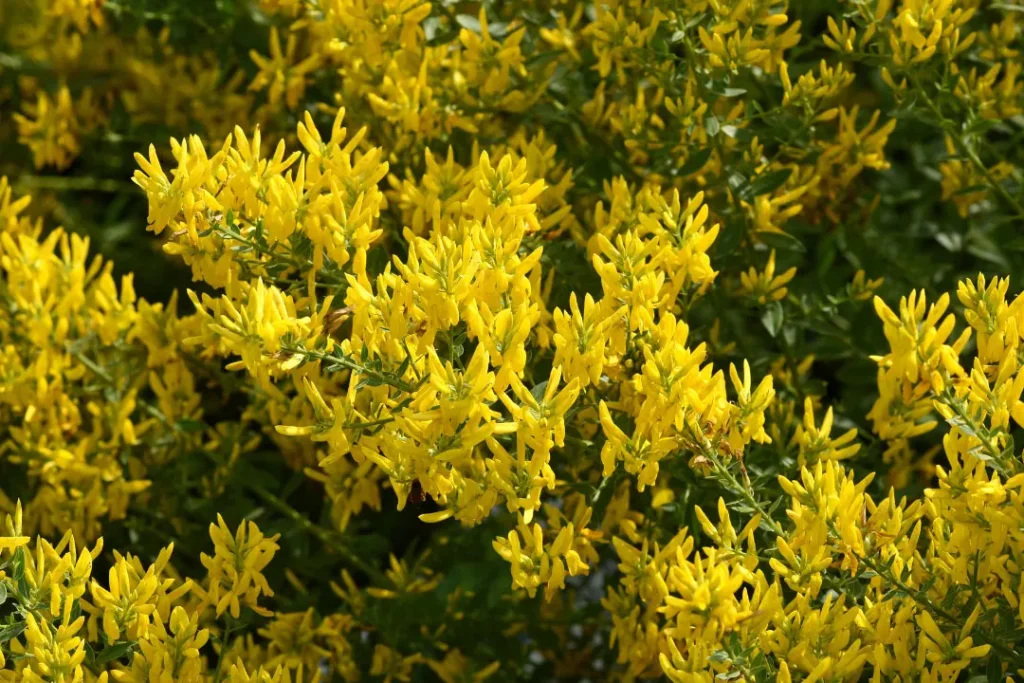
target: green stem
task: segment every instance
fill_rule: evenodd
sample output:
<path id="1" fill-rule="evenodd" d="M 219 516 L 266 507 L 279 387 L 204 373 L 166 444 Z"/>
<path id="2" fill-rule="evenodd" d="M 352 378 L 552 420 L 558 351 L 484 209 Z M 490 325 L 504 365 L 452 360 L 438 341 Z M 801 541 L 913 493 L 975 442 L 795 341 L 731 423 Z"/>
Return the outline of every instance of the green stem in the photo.
<path id="1" fill-rule="evenodd" d="M 591 526 L 594 528 L 600 528 L 607 508 L 618 487 L 618 485 L 625 473 L 622 469 L 617 467 L 612 473 L 601 480 L 592 498 L 592 509 Z"/>
<path id="2" fill-rule="evenodd" d="M 910 81 L 929 109 L 936 117 L 940 126 L 944 132 L 954 143 L 958 151 L 965 156 L 982 175 L 995 193 L 1011 208 L 1016 212 L 1017 217 L 1024 218 L 1024 207 L 994 177 L 975 151 L 958 131 L 949 126 L 938 105 L 929 95 L 916 77 L 908 74 Z"/>
<path id="3" fill-rule="evenodd" d="M 748 485 L 741 483 L 731 471 L 721 460 L 714 448 L 704 439 L 698 435 L 692 435 L 702 456 L 712 463 L 713 468 L 716 474 L 727 483 L 729 488 L 738 495 L 753 509 L 761 516 L 762 523 L 767 524 L 769 530 L 778 536 L 784 536 L 784 531 L 781 525 L 773 519 L 756 498 Z"/>
<path id="4" fill-rule="evenodd" d="M 315 524 L 285 501 L 257 484 L 247 483 L 246 488 L 270 505 L 289 518 L 307 533 L 321 541 L 327 549 L 333 551 L 354 567 L 361 571 L 378 584 L 386 584 L 389 579 L 378 569 L 369 564 L 344 543 L 344 539 L 337 533 Z"/>
<path id="5" fill-rule="evenodd" d="M 116 392 L 119 398 L 123 395 L 122 389 L 111 375 L 102 367 L 77 350 L 69 343 L 65 345 L 67 351 L 88 369 Z M 175 432 L 181 432 L 180 426 L 169 419 L 159 408 L 143 398 L 136 396 L 135 400 L 137 404 L 153 417 Z"/>
<path id="6" fill-rule="evenodd" d="M 939 395 L 939 400 L 953 411 L 960 420 L 973 432 L 973 436 L 979 440 L 987 454 L 998 468 L 1005 469 L 1003 465 L 1003 453 L 992 444 L 990 430 L 982 424 L 978 424 L 973 417 L 969 414 L 960 400 L 948 390 Z"/>
<path id="7" fill-rule="evenodd" d="M 272 246 L 265 246 L 235 229 L 237 225 L 226 225 L 216 224 L 212 229 L 223 239 L 229 239 L 242 245 L 252 252 L 256 256 L 258 265 L 266 266 L 275 262 L 281 262 L 301 273 L 307 271 L 313 267 L 313 263 L 296 255 L 290 244 L 286 242 L 279 242 Z M 325 268 L 321 268 L 317 273 L 317 279 L 335 285 L 346 285 L 347 281 L 343 273 L 331 273 Z M 271 258 L 265 262 L 259 260 L 263 255 Z M 285 248 L 287 252 L 275 248 L 278 244 Z M 286 280 L 270 277 L 280 282 Z"/>
<path id="8" fill-rule="evenodd" d="M 233 633 L 237 628 L 238 621 L 227 614 L 227 625 L 223 636 L 221 639 L 221 649 L 219 654 L 218 665 L 215 678 L 214 683 L 220 683 L 224 674 L 223 668 L 225 663 L 226 651 L 229 646 L 231 637 Z"/>
<path id="9" fill-rule="evenodd" d="M 422 380 L 416 384 L 412 384 L 390 374 L 375 370 L 364 365 L 345 355 L 327 353 L 306 349 L 300 346 L 290 345 L 282 345 L 282 350 L 288 353 L 304 355 L 309 358 L 337 365 L 358 373 L 376 382 L 390 386 L 405 393 L 413 393 L 421 386 Z"/>

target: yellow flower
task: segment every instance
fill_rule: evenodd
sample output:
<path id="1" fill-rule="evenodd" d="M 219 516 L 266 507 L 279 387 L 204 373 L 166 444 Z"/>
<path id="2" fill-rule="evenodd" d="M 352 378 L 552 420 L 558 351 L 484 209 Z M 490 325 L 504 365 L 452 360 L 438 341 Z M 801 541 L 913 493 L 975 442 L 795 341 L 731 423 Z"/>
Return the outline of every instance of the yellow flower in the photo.
<path id="1" fill-rule="evenodd" d="M 503 392 L 511 383 L 513 375 L 521 378 L 526 364 L 526 342 L 532 327 L 539 318 L 539 311 L 536 305 L 531 305 L 525 301 L 514 308 L 504 308 L 495 313 L 485 304 L 477 305 L 476 301 L 471 301 L 465 312 L 467 325 L 472 337 L 476 337 L 488 352 L 491 365 L 497 369 L 494 382 L 494 391 Z"/>
<path id="2" fill-rule="evenodd" d="M 247 369 L 257 380 L 265 381 L 267 377 L 296 367 L 304 361 L 303 353 L 295 351 L 281 353 L 284 341 L 305 347 L 314 347 L 316 338 L 322 333 L 322 321 L 331 303 L 330 296 L 323 301 L 318 316 L 300 316 L 293 298 L 273 285 L 266 286 L 261 277 L 248 290 L 248 294 L 239 307 L 227 296 L 215 301 L 204 295 L 203 302 L 191 289 L 187 292 L 204 320 L 205 336 L 186 340 L 190 344 L 201 343 L 206 338 L 214 339 L 242 359 L 226 365 L 229 370 Z"/>
<path id="3" fill-rule="evenodd" d="M 464 47 L 462 58 L 465 65 L 468 80 L 480 88 L 481 95 L 492 97 L 506 90 L 512 72 L 520 76 L 526 75 L 523 55 L 520 46 L 526 34 L 523 26 L 506 26 L 507 36 L 504 41 L 499 42 L 492 37 L 485 10 L 482 6 L 479 13 L 480 35 L 464 27 L 459 34 L 459 39 Z"/>
<path id="4" fill-rule="evenodd" d="M 775 272 L 776 268 L 775 249 L 770 252 L 765 269 L 759 272 L 756 268 L 752 267 L 746 272 L 740 274 L 741 284 L 741 291 L 745 294 L 754 298 L 760 304 L 765 304 L 771 301 L 778 301 L 784 299 L 788 292 L 786 285 L 795 277 L 797 269 L 793 266 L 777 276 Z"/>
<path id="5" fill-rule="evenodd" d="M 545 585 L 545 599 L 550 602 L 556 590 L 565 589 L 564 577 L 589 573 L 589 568 L 582 560 L 574 545 L 579 543 L 572 523 L 562 527 L 554 541 L 545 547 L 543 530 L 539 524 L 530 525 L 520 514 L 518 527 L 509 533 L 507 538 L 498 538 L 493 543 L 494 548 L 503 559 L 510 563 L 513 588 L 524 588 L 532 598 L 539 586 Z"/>
<path id="6" fill-rule="evenodd" d="M 925 657 L 930 664 L 933 672 L 947 679 L 954 678 L 969 665 L 970 660 L 986 656 L 992 647 L 988 644 L 975 646 L 972 639 L 968 634 L 980 613 L 982 606 L 978 605 L 971 616 L 961 628 L 958 639 L 952 640 L 944 634 L 928 611 L 918 612 L 917 624 L 923 631 L 922 643 Z"/>
<path id="7" fill-rule="evenodd" d="M 233 618 L 238 618 L 243 605 L 264 616 L 270 616 L 271 612 L 257 605 L 257 600 L 261 595 L 270 596 L 274 594 L 262 572 L 270 562 L 278 548 L 277 541 L 280 536 L 264 537 L 255 523 L 251 521 L 241 523 L 233 535 L 222 517 L 218 514 L 217 525 L 211 524 L 209 532 L 214 544 L 214 556 L 203 553 L 200 558 L 208 572 L 209 582 L 204 602 L 213 605 L 218 616 L 227 610 Z"/>
<path id="8" fill-rule="evenodd" d="M 49 681 L 70 682 L 83 679 L 82 665 L 87 655 L 85 639 L 77 635 L 85 623 L 85 616 L 72 617 L 72 601 L 66 601 L 58 626 L 54 628 L 48 620 L 39 619 L 31 612 L 25 615 L 26 628 L 25 633 L 26 652 L 31 656 L 27 667 L 22 673 L 22 680 L 28 683 L 45 683 Z"/>
<path id="9" fill-rule="evenodd" d="M 15 113 L 13 117 L 18 126 L 19 142 L 31 148 L 36 169 L 51 165 L 60 170 L 67 168 L 80 152 L 79 133 L 79 126 L 69 90 L 66 86 L 62 86 L 53 99 L 45 90 L 38 93 L 35 104 L 25 104 L 25 114 Z"/>
<path id="10" fill-rule="evenodd" d="M 638 490 L 642 492 L 646 487 L 654 484 L 657 479 L 659 471 L 659 461 L 673 451 L 677 443 L 672 439 L 662 437 L 658 426 L 653 427 L 650 436 L 636 434 L 630 439 L 614 422 L 606 403 L 602 400 L 599 405 L 599 417 L 606 440 L 601 452 L 601 459 L 603 466 L 603 477 L 611 475 L 618 461 L 623 460 L 625 472 L 637 475 Z"/>
<path id="11" fill-rule="evenodd" d="M 597 385 L 606 364 L 611 364 L 606 354 L 608 343 L 606 329 L 613 321 L 613 317 L 620 317 L 625 311 L 608 314 L 600 303 L 596 303 L 588 293 L 585 297 L 582 313 L 575 292 L 570 294 L 570 307 L 569 312 L 556 308 L 553 314 L 555 332 L 553 339 L 555 350 L 554 364 L 561 368 L 562 373 L 571 381 L 576 381 L 583 385 Z"/>
<path id="12" fill-rule="evenodd" d="M 289 33 L 284 51 L 282 51 L 279 33 L 276 27 L 271 27 L 269 52 L 269 57 L 264 57 L 254 50 L 249 53 L 259 70 L 249 88 L 254 91 L 268 90 L 268 100 L 271 107 L 276 108 L 283 100 L 289 110 L 295 110 L 305 91 L 307 74 L 317 67 L 322 59 L 319 55 L 313 54 L 301 61 L 296 62 L 297 39 L 295 33 Z"/>
<path id="13" fill-rule="evenodd" d="M 964 373 L 957 358 L 970 336 L 970 329 L 965 330 L 952 345 L 946 344 L 955 327 L 955 318 L 952 314 L 944 316 L 949 304 L 949 294 L 944 294 L 928 308 L 924 293 L 912 292 L 909 297 L 901 297 L 898 316 L 878 296 L 874 298 L 875 310 L 884 323 L 883 329 L 892 351 L 885 356 L 872 357 L 889 377 L 915 384 L 920 381 L 931 382 L 936 391 L 942 391 L 946 381 L 945 376 L 958 376 Z"/>
<path id="14" fill-rule="evenodd" d="M 524 440 L 527 445 L 542 457 L 546 457 L 553 446 L 564 447 L 566 413 L 575 402 L 579 392 L 579 381 L 573 378 L 558 392 L 558 387 L 562 376 L 560 368 L 553 368 L 550 376 L 546 383 L 543 396 L 537 399 L 515 374 L 511 378 L 512 390 L 522 403 L 522 406 L 514 404 L 505 393 L 498 395 L 516 422 L 518 437 Z"/>
<path id="15" fill-rule="evenodd" d="M 855 275 L 850 287 L 851 294 L 856 300 L 865 301 L 872 299 L 876 290 L 884 283 L 884 278 L 871 279 L 867 279 L 864 270 L 858 270 Z"/>
<path id="16" fill-rule="evenodd" d="M 857 435 L 857 428 L 852 428 L 834 440 L 831 436 L 833 417 L 833 410 L 829 406 L 820 427 L 816 426 L 813 411 L 813 400 L 807 396 L 804 405 L 804 419 L 802 424 L 798 425 L 793 437 L 792 442 L 798 446 L 800 465 L 811 464 L 819 460 L 839 460 L 851 457 L 860 450 L 860 445 L 854 442 Z"/>
<path id="17" fill-rule="evenodd" d="M 442 660 L 428 660 L 426 664 L 446 683 L 481 683 L 497 673 L 501 666 L 501 661 L 495 661 L 477 670 L 473 670 L 473 663 L 457 649 L 448 651 Z"/>
<path id="18" fill-rule="evenodd" d="M 422 655 L 416 654 L 406 656 L 382 644 L 377 644 L 374 649 L 370 673 L 374 676 L 382 677 L 384 683 L 390 683 L 394 681 L 406 682 L 410 681 L 414 665 L 422 661 Z"/>
<path id="19" fill-rule="evenodd" d="M 436 575 L 421 563 L 428 557 L 425 552 L 419 559 L 411 571 L 406 562 L 400 560 L 392 554 L 389 559 L 389 569 L 384 573 L 391 584 L 391 588 L 375 587 L 367 588 L 367 593 L 378 599 L 394 599 L 404 595 L 420 593 L 428 593 L 438 586 L 443 577 Z"/>
<path id="20" fill-rule="evenodd" d="M 579 24 L 584 12 L 584 5 L 577 5 L 571 17 L 567 18 L 565 13 L 557 10 L 556 21 L 557 29 L 547 28 L 541 28 L 539 32 L 542 38 L 553 47 L 566 50 L 577 63 L 582 60 L 577 44 L 578 40 L 576 28 Z"/>
<path id="21" fill-rule="evenodd" d="M 866 168 L 880 170 L 890 168 L 884 154 L 884 148 L 896 125 L 896 120 L 890 120 L 878 128 L 878 123 L 881 113 L 875 110 L 868 122 L 861 130 L 857 131 L 857 121 L 859 110 L 857 106 L 847 109 L 841 106 L 838 113 L 838 131 L 836 139 L 826 147 L 818 163 L 820 169 L 827 165 L 840 166 L 837 181 L 841 186 L 847 186 Z"/>
<path id="22" fill-rule="evenodd" d="M 743 445 L 752 440 L 761 443 L 771 443 L 771 437 L 764 431 L 765 419 L 765 412 L 773 401 L 775 394 L 773 383 L 773 378 L 770 374 L 763 377 L 756 389 L 751 390 L 751 377 L 749 363 L 744 359 L 743 366 L 743 377 L 741 378 L 734 365 L 730 365 L 730 378 L 737 395 L 735 410 L 728 439 L 734 451 L 742 453 Z"/>
<path id="23" fill-rule="evenodd" d="M 22 508 L 20 498 L 16 503 L 14 515 L 6 514 L 5 526 L 3 530 L 3 535 L 0 535 L 0 555 L 5 550 L 12 551 L 29 543 L 31 539 L 21 535 L 22 531 Z"/>
<path id="24" fill-rule="evenodd" d="M 100 29 L 104 26 L 103 4 L 105 0 L 53 0 L 48 7 L 49 13 L 53 16 L 69 18 L 75 25 L 79 32 L 84 33 L 88 32 L 91 24 Z"/>
<path id="25" fill-rule="evenodd" d="M 127 640 L 136 640 L 147 635 L 156 615 L 162 582 L 157 578 L 170 556 L 170 549 L 165 549 L 158 561 L 144 571 L 139 563 L 129 556 L 117 556 L 117 561 L 108 574 L 108 588 L 104 589 L 94 580 L 89 588 L 96 611 L 102 615 L 102 628 L 109 642 L 117 642 L 123 634 Z"/>

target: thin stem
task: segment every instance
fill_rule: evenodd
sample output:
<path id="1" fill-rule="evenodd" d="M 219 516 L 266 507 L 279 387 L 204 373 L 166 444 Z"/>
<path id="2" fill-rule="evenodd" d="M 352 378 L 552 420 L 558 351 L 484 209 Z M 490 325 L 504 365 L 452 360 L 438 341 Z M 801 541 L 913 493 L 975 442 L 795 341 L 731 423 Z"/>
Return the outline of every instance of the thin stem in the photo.
<path id="1" fill-rule="evenodd" d="M 102 367 L 77 350 L 70 344 L 66 344 L 67 351 L 120 396 L 122 395 L 122 389 L 111 375 Z M 145 411 L 175 432 L 180 432 L 182 428 L 176 423 L 171 421 L 159 408 L 143 398 L 136 396 L 135 400 Z"/>
<path id="2" fill-rule="evenodd" d="M 247 483 L 246 488 L 289 518 L 307 533 L 321 541 L 327 549 L 335 552 L 345 560 L 371 578 L 376 584 L 387 584 L 387 578 L 382 572 L 368 563 L 346 545 L 343 538 L 337 533 L 315 524 L 285 501 L 257 484 Z"/>
<path id="3" fill-rule="evenodd" d="M 624 475 L 624 471 L 617 467 L 612 473 L 601 480 L 592 498 L 592 524 L 593 528 L 600 528 L 606 509 L 618 487 L 619 482 Z"/>
<path id="4" fill-rule="evenodd" d="M 1018 217 L 1024 218 L 1024 207 L 1003 187 L 1002 183 L 995 179 L 988 167 L 982 161 L 974 149 L 967 145 L 960 136 L 954 136 L 954 141 L 963 154 L 964 153 L 972 163 L 982 174 L 986 180 L 1001 198 L 1012 208 L 1016 211 Z"/>
<path id="5" fill-rule="evenodd" d="M 963 622 L 933 603 L 919 591 L 915 590 L 887 571 L 877 563 L 870 559 L 854 553 L 857 560 L 909 597 L 931 614 L 958 629 L 963 626 Z M 1011 647 L 991 638 L 982 630 L 973 630 L 971 635 L 991 647 L 993 651 L 998 652 L 1002 661 L 1012 661 L 1016 663 L 1013 668 L 1021 668 L 1022 656 Z M 834 525 L 830 524 L 831 533 L 839 535 Z"/>
<path id="6" fill-rule="evenodd" d="M 356 372 L 376 382 L 390 386 L 405 393 L 413 393 L 419 388 L 423 381 L 412 384 L 385 372 L 375 370 L 364 365 L 345 355 L 326 353 L 307 349 L 303 347 L 294 345 L 282 345 L 282 350 L 288 353 L 304 355 L 309 358 L 333 364 Z"/>
<path id="7" fill-rule="evenodd" d="M 357 430 L 367 429 L 388 424 L 395 420 L 395 416 L 390 416 L 376 420 L 363 422 L 357 421 L 348 422 L 341 424 L 343 429 Z"/>
<path id="8" fill-rule="evenodd" d="M 761 520 L 768 525 L 769 530 L 778 536 L 784 536 L 783 527 L 771 517 L 754 495 L 748 481 L 746 485 L 742 484 L 721 460 L 716 451 L 704 438 L 697 435 L 693 435 L 702 456 L 711 463 L 716 473 L 727 482 L 732 490 L 736 493 L 752 508 L 761 516 Z"/>
<path id="9" fill-rule="evenodd" d="M 237 626 L 238 621 L 227 614 L 227 625 L 223 636 L 221 639 L 221 648 L 219 654 L 218 665 L 214 681 L 214 683 L 220 683 L 224 674 L 223 668 L 226 656 L 226 651 L 229 646 L 231 637 Z"/>
<path id="10" fill-rule="evenodd" d="M 995 193 L 1011 208 L 1016 212 L 1017 217 L 1024 218 L 1024 207 L 994 177 L 973 148 L 967 143 L 959 132 L 949 126 L 938 105 L 928 94 L 917 78 L 913 74 L 908 74 L 911 82 L 917 92 L 931 111 L 937 118 L 940 126 L 943 130 L 953 141 L 959 152 L 967 157 L 968 159 L 982 175 Z"/>
<path id="11" fill-rule="evenodd" d="M 265 246 L 237 230 L 237 224 L 227 225 L 217 224 L 212 228 L 219 236 L 237 242 L 252 252 L 256 257 L 269 256 L 270 260 L 265 262 L 257 260 L 257 265 L 266 266 L 276 261 L 282 262 L 301 273 L 313 267 L 313 263 L 295 255 L 294 250 L 287 245 L 287 253 L 273 247 L 277 245 L 285 246 L 286 242 L 279 242 L 272 246 Z M 322 268 L 317 271 L 317 279 L 336 285 L 348 284 L 343 273 L 331 273 L 326 268 Z M 279 277 L 274 280 L 281 281 Z"/>
<path id="12" fill-rule="evenodd" d="M 1003 453 L 993 444 L 991 430 L 976 421 L 974 417 L 968 413 L 963 403 L 948 389 L 938 396 L 942 404 L 950 408 L 956 416 L 972 433 L 968 435 L 978 439 L 986 453 L 992 461 L 996 469 L 1005 470 Z M 953 424 L 964 432 L 967 431 Z"/>

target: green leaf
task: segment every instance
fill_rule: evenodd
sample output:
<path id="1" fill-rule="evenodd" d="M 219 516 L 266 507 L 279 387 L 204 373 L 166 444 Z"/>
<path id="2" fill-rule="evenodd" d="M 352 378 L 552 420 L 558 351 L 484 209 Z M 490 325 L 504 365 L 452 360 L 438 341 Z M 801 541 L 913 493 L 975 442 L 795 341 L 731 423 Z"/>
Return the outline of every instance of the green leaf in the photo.
<path id="1" fill-rule="evenodd" d="M 405 358 L 399 366 L 394 375 L 398 378 L 402 378 L 405 374 L 409 367 L 412 359 L 411 355 L 407 354 Z"/>
<path id="2" fill-rule="evenodd" d="M 802 241 L 789 233 L 781 232 L 758 232 L 758 238 L 769 246 L 779 250 L 803 253 L 807 251 Z"/>
<path id="3" fill-rule="evenodd" d="M 955 416 L 947 419 L 947 423 L 954 427 L 958 428 L 964 434 L 971 437 L 977 437 L 977 434 L 974 429 L 958 416 Z"/>
<path id="4" fill-rule="evenodd" d="M 478 18 L 472 15 L 466 14 L 460 14 L 456 16 L 456 21 L 458 25 L 475 33 L 481 33 L 481 25 Z"/>
<path id="5" fill-rule="evenodd" d="M 744 235 L 744 229 L 742 223 L 738 221 L 728 221 L 724 223 L 721 231 L 713 246 L 714 254 L 719 257 L 731 254 L 738 248 Z"/>
<path id="6" fill-rule="evenodd" d="M 5 603 L 8 596 L 8 591 L 7 587 L 6 582 L 0 580 L 0 605 L 3 605 Z"/>
<path id="7" fill-rule="evenodd" d="M 712 148 L 708 147 L 697 151 L 690 154 L 682 166 L 677 169 L 675 175 L 680 176 L 686 176 L 695 173 L 703 168 L 712 154 Z"/>
<path id="8" fill-rule="evenodd" d="M 547 64 L 555 60 L 562 55 L 562 52 L 558 50 L 549 50 L 542 52 L 536 53 L 526 60 L 526 66 L 532 69 L 538 68 Z"/>
<path id="9" fill-rule="evenodd" d="M 955 191 L 951 196 L 960 196 L 989 189 L 989 186 L 984 184 L 975 184 L 977 185 L 972 185 L 961 188 Z"/>
<path id="10" fill-rule="evenodd" d="M 993 682 L 998 683 L 1004 680 L 1003 677 L 1001 662 L 998 657 L 994 656 L 990 657 L 986 668 L 987 680 L 989 683 Z"/>
<path id="11" fill-rule="evenodd" d="M 720 132 L 720 124 L 718 120 L 714 115 L 710 115 L 705 119 L 704 124 L 705 129 L 709 137 L 714 137 Z"/>
<path id="12" fill-rule="evenodd" d="M 119 660 L 126 655 L 133 651 L 135 645 L 135 641 L 121 641 L 108 646 L 96 655 L 96 664 L 101 665 L 115 660 Z"/>
<path id="13" fill-rule="evenodd" d="M 182 419 L 177 421 L 177 425 L 180 430 L 186 432 L 200 432 L 205 430 L 206 426 L 203 422 L 191 419 Z"/>
<path id="14" fill-rule="evenodd" d="M 742 192 L 747 185 L 747 180 L 744 175 L 736 171 L 734 171 L 729 174 L 727 181 L 730 188 L 734 191 L 739 193 Z"/>
<path id="15" fill-rule="evenodd" d="M 761 321 L 771 336 L 775 337 L 781 328 L 784 320 L 784 314 L 782 306 L 779 302 L 775 301 L 768 304 L 761 316 Z"/>
<path id="16" fill-rule="evenodd" d="M 741 198 L 747 200 L 761 195 L 768 194 L 785 184 L 792 172 L 792 168 L 786 168 L 764 173 L 755 178 L 744 188 L 740 192 Z"/>
<path id="17" fill-rule="evenodd" d="M 25 551 L 24 547 L 20 547 L 15 550 L 14 557 L 12 561 L 12 578 L 17 587 L 20 594 L 26 594 L 28 591 L 28 586 L 24 576 L 25 572 Z"/>
<path id="18" fill-rule="evenodd" d="M 838 248 L 837 241 L 834 235 L 830 234 L 819 242 L 817 264 L 817 271 L 820 277 L 825 278 L 830 271 L 838 255 Z"/>
<path id="19" fill-rule="evenodd" d="M 25 622 L 10 624 L 11 625 L 0 626 L 0 643 L 6 642 L 20 635 L 25 630 L 26 626 Z"/>
<path id="20" fill-rule="evenodd" d="M 935 235 L 936 241 L 945 249 L 950 252 L 957 252 L 961 250 L 963 245 L 963 239 L 961 233 L 955 232 L 940 232 Z"/>
<path id="21" fill-rule="evenodd" d="M 449 43 L 458 37 L 459 33 L 459 29 L 453 29 L 435 35 L 427 41 L 426 45 L 432 47 Z"/>

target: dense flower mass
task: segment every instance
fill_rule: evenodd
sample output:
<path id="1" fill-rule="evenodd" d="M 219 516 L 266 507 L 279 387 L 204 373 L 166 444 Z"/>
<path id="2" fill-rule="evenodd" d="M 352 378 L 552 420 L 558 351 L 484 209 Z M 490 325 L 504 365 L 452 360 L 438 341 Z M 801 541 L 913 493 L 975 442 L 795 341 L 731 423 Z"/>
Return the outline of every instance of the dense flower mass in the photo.
<path id="1" fill-rule="evenodd" d="M 1024 267 L 1022 8 L 973 0 L 586 0 L 264 0 L 206 1 L 14 0 L 0 3 L 0 583 L 0 683 L 264 683 L 350 681 L 670 680 L 676 683 L 1014 680 L 1024 676 L 1024 453 L 1024 295 L 1008 276 Z"/>

